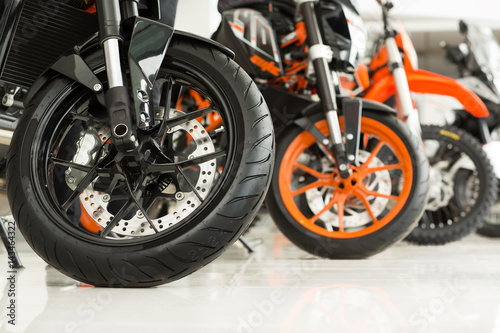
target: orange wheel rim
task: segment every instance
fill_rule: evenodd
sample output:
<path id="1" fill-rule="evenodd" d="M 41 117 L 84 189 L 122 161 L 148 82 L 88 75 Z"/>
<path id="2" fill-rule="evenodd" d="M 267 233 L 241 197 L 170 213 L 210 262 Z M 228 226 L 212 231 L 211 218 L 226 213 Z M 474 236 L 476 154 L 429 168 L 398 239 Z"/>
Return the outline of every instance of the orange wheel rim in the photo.
<path id="1" fill-rule="evenodd" d="M 279 171 L 279 184 L 280 194 L 287 210 L 296 221 L 309 230 L 322 236 L 333 238 L 353 238 L 368 235 L 380 229 L 391 222 L 403 209 L 411 191 L 413 176 L 413 169 L 409 153 L 403 142 L 391 129 L 377 121 L 367 118 L 361 118 L 361 144 L 359 156 L 360 162 L 358 166 L 351 166 L 351 177 L 342 180 L 335 170 L 332 156 L 309 132 L 304 131 L 295 138 L 286 150 Z M 325 136 L 329 134 L 326 119 L 314 124 Z M 342 129 L 343 127 L 343 118 L 339 117 Z"/>

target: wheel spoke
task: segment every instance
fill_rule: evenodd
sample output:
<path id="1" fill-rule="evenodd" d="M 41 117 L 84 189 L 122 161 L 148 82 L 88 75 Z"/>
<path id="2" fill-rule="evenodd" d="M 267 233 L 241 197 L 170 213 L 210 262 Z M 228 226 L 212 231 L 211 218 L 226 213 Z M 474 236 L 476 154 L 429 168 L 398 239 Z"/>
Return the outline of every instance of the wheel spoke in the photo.
<path id="1" fill-rule="evenodd" d="M 317 214 L 312 217 L 309 221 L 312 224 L 316 222 L 323 214 L 333 207 L 338 199 L 338 197 L 339 195 L 335 193 L 334 195 L 328 204 Z"/>
<path id="2" fill-rule="evenodd" d="M 377 144 L 375 148 L 372 151 L 369 157 L 363 164 L 367 166 L 365 167 L 368 167 L 375 157 L 377 155 L 384 144 L 384 143 L 381 139 Z"/>
<path id="3" fill-rule="evenodd" d="M 76 188 L 72 193 L 70 196 L 61 206 L 61 207 L 65 213 L 79 196 L 92 182 L 97 176 L 97 174 L 95 171 L 95 167 L 93 167 L 85 176 L 80 182 Z"/>
<path id="4" fill-rule="evenodd" d="M 387 171 L 391 170 L 402 169 L 403 167 L 401 163 L 397 163 L 399 164 L 391 164 L 383 166 L 377 167 L 371 167 L 373 168 L 367 167 L 363 169 L 363 176 L 366 176 L 370 174 L 382 171 Z"/>
<path id="5" fill-rule="evenodd" d="M 167 120 L 167 125 L 171 128 L 194 119 L 204 116 L 213 112 L 218 112 L 218 110 L 211 106 L 209 107 L 189 112 L 181 116 L 174 117 Z"/>
<path id="6" fill-rule="evenodd" d="M 446 160 L 445 156 L 448 150 L 447 145 L 443 144 L 444 143 L 439 143 L 439 147 L 437 151 L 435 153 L 430 160 L 431 165 L 439 161 L 442 161 Z"/>
<path id="7" fill-rule="evenodd" d="M 305 193 L 307 191 L 312 189 L 326 186 L 330 185 L 330 183 L 323 180 L 319 180 L 304 186 L 292 192 L 292 196 L 294 196 Z"/>
<path id="8" fill-rule="evenodd" d="M 111 231 L 129 212 L 135 204 L 133 200 L 131 199 L 126 203 L 125 203 L 119 211 L 113 218 L 110 222 L 102 231 L 100 235 L 101 238 L 104 238 L 108 236 L 108 235 Z"/>
<path id="9" fill-rule="evenodd" d="M 69 208 L 75 201 L 83 191 L 85 189 L 100 175 L 104 174 L 107 177 L 111 169 L 105 168 L 98 168 L 99 165 L 105 165 L 109 162 L 108 160 L 113 157 L 109 154 L 107 155 L 99 162 L 101 152 L 104 146 L 109 140 L 102 144 L 97 157 L 96 162 L 93 167 L 86 171 L 87 173 L 70 196 L 61 206 L 61 207 L 65 213 Z M 57 158 L 49 157 L 49 162 L 53 163 L 57 163 L 57 161 L 64 161 Z M 71 162 L 67 161 L 64 163 L 69 163 L 74 164 L 75 168 L 82 166 Z"/>
<path id="10" fill-rule="evenodd" d="M 365 188 L 359 190 L 366 196 L 371 196 L 380 197 L 392 200 L 398 200 L 399 196 L 396 196 L 384 194 L 376 191 L 369 190 Z"/>
<path id="11" fill-rule="evenodd" d="M 371 218 L 373 222 L 374 223 L 378 223 L 379 221 L 375 216 L 371 208 L 371 205 L 367 198 L 365 194 L 361 192 L 361 194 L 359 191 L 355 191 L 354 194 L 355 196 L 361 200 Z"/>
<path id="12" fill-rule="evenodd" d="M 57 165 L 61 165 L 63 166 L 70 167 L 73 169 L 89 173 L 91 169 L 92 171 L 92 167 L 75 163 L 57 158 L 53 157 L 50 157 L 49 159 L 49 163 Z"/>
<path id="13" fill-rule="evenodd" d="M 338 194 L 337 209 L 337 213 L 339 221 L 339 232 L 344 232 L 344 207 L 345 201 L 347 197 L 345 194 L 340 194 L 339 196 Z"/>
<path id="14" fill-rule="evenodd" d="M 296 167 L 300 169 L 314 177 L 321 180 L 326 180 L 331 178 L 331 174 L 324 174 L 320 172 L 310 168 L 304 165 L 297 162 L 294 165 L 294 167 Z"/>
<path id="15" fill-rule="evenodd" d="M 432 219 L 431 214 L 430 212 L 426 210 L 423 214 L 421 220 L 423 222 L 422 224 L 430 225 L 432 223 Z"/>
<path id="16" fill-rule="evenodd" d="M 146 162 L 149 164 L 148 171 L 153 173 L 157 172 L 161 174 L 172 173 L 176 173 L 179 169 L 183 170 L 188 168 L 217 158 L 226 156 L 227 153 L 224 151 L 220 151 L 212 153 L 196 157 L 192 159 L 186 160 L 180 162 L 168 163 L 161 163 L 161 164 Z"/>
<path id="17" fill-rule="evenodd" d="M 178 171 L 182 176 L 185 180 L 189 186 L 201 202 L 205 201 L 204 200 L 194 186 L 189 178 L 189 176 L 188 178 L 180 167 L 178 167 Z"/>
<path id="18" fill-rule="evenodd" d="M 109 202 L 119 201 L 121 200 L 125 200 L 130 198 L 130 195 L 127 193 L 123 193 L 121 194 L 115 194 L 111 196 L 110 197 Z M 105 192 L 108 193 L 112 193 L 110 192 Z"/>
<path id="19" fill-rule="evenodd" d="M 153 222 L 148 215 L 145 208 L 143 207 L 137 198 L 136 199 L 137 194 L 134 195 L 134 192 L 132 188 L 131 183 L 128 177 L 125 177 L 127 186 L 130 196 L 130 198 L 141 212 L 148 222 L 153 230 L 157 233 L 159 232 L 157 228 L 155 226 Z M 144 179 L 143 184 L 141 184 L 141 190 L 139 191 L 142 195 L 145 181 Z"/>

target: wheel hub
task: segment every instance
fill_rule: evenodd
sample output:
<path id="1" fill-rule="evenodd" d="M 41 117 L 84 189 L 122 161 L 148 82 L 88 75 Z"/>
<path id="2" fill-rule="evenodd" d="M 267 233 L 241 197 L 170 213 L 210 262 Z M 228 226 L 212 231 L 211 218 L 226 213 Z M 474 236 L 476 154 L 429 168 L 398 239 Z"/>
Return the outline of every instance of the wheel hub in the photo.
<path id="1" fill-rule="evenodd" d="M 438 163 L 430 168 L 430 179 L 429 196 L 428 201 L 426 205 L 426 210 L 435 211 L 439 209 L 448 205 L 451 199 L 454 195 L 454 182 L 452 177 L 445 171 L 445 167 L 444 167 Z"/>
<path id="2" fill-rule="evenodd" d="M 351 168 L 351 175 L 345 179 L 341 178 L 333 169 L 330 163 L 322 161 L 323 173 L 332 172 L 331 186 L 320 189 L 315 188 L 305 192 L 305 194 L 309 208 L 315 215 L 320 213 L 325 206 L 332 200 L 335 193 L 342 193 L 348 196 L 344 204 L 344 210 L 343 223 L 345 228 L 360 228 L 373 221 L 360 199 L 354 195 L 354 192 L 362 186 L 369 190 L 374 190 L 381 194 L 390 195 L 392 190 L 391 177 L 388 170 L 379 171 L 363 178 L 355 167 Z M 367 200 L 369 200 L 373 214 L 377 216 L 386 209 L 389 199 L 378 196 L 367 196 Z M 327 211 L 319 218 L 328 226 L 339 228 L 339 219 L 337 211 L 337 205 L 334 205 L 333 209 Z M 361 163 L 364 163 L 369 157 L 371 153 L 364 151 L 360 151 L 358 156 Z M 381 160 L 375 157 L 370 164 L 370 167 L 381 167 L 385 165 Z"/>
<path id="3" fill-rule="evenodd" d="M 349 194 L 354 192 L 360 185 L 360 176 L 356 169 L 352 167 L 350 176 L 347 178 L 342 178 L 339 174 L 335 173 L 333 175 L 332 185 L 337 192 Z"/>

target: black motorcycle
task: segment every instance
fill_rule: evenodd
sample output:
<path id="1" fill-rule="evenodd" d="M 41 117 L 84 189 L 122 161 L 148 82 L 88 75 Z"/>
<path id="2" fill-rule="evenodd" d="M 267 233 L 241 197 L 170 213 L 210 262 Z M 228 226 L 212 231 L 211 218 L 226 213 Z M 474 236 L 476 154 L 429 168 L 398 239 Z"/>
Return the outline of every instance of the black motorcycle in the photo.
<path id="1" fill-rule="evenodd" d="M 19 228 L 29 245 L 47 262 L 66 275 L 95 286 L 134 287 L 154 286 L 181 278 L 202 267 L 217 257 L 244 232 L 258 211 L 268 188 L 274 157 L 274 136 L 268 108 L 254 82 L 233 60 L 233 52 L 218 44 L 158 23 L 159 13 L 158 1 L 119 0 L 75 1 L 9 0 L 0 4 L 0 92 L 3 96 L 0 112 L 0 145 L 11 147 L 6 158 L 7 188 L 11 210 Z M 194 90 L 208 102 L 204 109 L 190 110 L 177 108 L 179 98 L 184 90 Z M 200 117 L 210 113 L 218 115 L 222 122 L 209 132 Z"/>

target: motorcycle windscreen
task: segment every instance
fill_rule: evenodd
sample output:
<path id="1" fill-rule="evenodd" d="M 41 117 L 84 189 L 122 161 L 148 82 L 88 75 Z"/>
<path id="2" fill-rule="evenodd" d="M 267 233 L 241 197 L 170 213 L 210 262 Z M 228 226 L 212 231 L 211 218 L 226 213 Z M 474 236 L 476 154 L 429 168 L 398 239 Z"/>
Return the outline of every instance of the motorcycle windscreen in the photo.
<path id="1" fill-rule="evenodd" d="M 228 47 L 234 51 L 236 56 L 234 60 L 253 78 L 266 79 L 270 79 L 278 77 L 282 75 L 283 71 L 279 49 L 276 40 L 275 33 L 271 24 L 261 13 L 253 9 L 242 8 L 223 12 L 221 25 L 213 38 L 220 43 Z"/>

